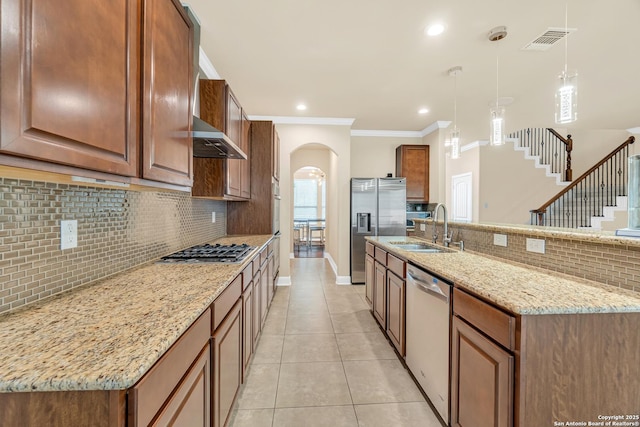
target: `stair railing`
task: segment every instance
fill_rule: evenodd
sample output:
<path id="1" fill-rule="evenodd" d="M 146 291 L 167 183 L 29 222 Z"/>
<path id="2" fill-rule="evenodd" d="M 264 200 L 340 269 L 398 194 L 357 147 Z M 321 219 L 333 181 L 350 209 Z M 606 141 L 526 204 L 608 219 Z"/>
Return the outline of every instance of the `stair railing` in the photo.
<path id="1" fill-rule="evenodd" d="M 512 138 L 518 138 L 520 147 L 528 147 L 531 155 L 539 156 L 541 164 L 550 165 L 551 172 L 561 174 L 563 181 L 572 181 L 571 155 L 573 142 L 570 134 L 565 138 L 552 128 L 529 128 L 518 131 L 508 136 Z"/>
<path id="2" fill-rule="evenodd" d="M 575 228 L 591 226 L 591 216 L 602 216 L 604 206 L 616 206 L 616 196 L 627 196 L 627 159 L 629 155 L 629 145 L 634 143 L 636 137 L 630 136 L 629 138 L 573 182 L 540 207 L 531 211 L 531 225 Z"/>

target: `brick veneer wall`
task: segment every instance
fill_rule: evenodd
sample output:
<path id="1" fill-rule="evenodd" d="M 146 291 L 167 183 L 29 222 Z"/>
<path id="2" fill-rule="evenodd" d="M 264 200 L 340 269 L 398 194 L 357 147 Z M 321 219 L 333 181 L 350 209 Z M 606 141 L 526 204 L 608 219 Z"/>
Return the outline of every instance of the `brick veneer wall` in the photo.
<path id="1" fill-rule="evenodd" d="M 516 229 L 511 227 L 487 226 L 473 224 L 451 223 L 450 228 L 453 232 L 453 241 L 464 240 L 465 249 L 501 258 L 608 284 L 640 293 L 640 243 L 628 239 L 582 239 L 577 236 L 573 236 L 539 230 Z M 545 239 L 545 255 L 526 251 L 526 238 Z M 419 231 L 420 226 L 416 226 L 415 236 L 431 241 L 433 233 L 432 222 L 426 222 L 426 231 Z M 493 233 L 507 234 L 508 247 L 495 246 L 493 242 Z M 443 224 L 438 224 L 439 243 L 443 234 Z"/>

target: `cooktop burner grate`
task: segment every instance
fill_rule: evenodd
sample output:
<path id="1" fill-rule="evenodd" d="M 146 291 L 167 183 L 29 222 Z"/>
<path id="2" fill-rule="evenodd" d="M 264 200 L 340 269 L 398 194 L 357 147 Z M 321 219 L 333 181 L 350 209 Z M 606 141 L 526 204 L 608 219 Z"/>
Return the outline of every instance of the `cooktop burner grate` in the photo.
<path id="1" fill-rule="evenodd" d="M 219 244 L 207 244 L 194 246 L 161 258 L 161 262 L 170 263 L 203 263 L 207 262 L 226 263 L 237 263 L 242 262 L 249 252 L 255 249 L 245 243 L 242 244 L 223 245 Z"/>

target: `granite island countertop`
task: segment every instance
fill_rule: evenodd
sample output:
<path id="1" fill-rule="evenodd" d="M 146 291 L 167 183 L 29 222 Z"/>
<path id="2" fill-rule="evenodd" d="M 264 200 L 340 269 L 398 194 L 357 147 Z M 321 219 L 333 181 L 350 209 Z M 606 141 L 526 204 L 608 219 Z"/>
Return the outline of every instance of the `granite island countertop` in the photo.
<path id="1" fill-rule="evenodd" d="M 83 390 L 124 390 L 134 385 L 208 307 L 249 262 L 268 242 L 272 235 L 255 236 L 230 236 L 215 240 L 217 244 L 246 243 L 257 248 L 240 264 L 175 264 L 149 263 L 43 301 L 15 312 L 0 317 L 0 392 Z"/>
<path id="2" fill-rule="evenodd" d="M 492 302 L 517 315 L 630 312 L 640 312 L 640 294 L 632 291 L 534 267 L 528 266 L 469 252 L 461 252 L 454 249 L 439 253 L 429 253 L 411 252 L 397 248 L 390 242 L 426 242 L 418 238 L 402 236 L 386 236 L 384 237 L 367 237 L 371 242 L 419 267 L 423 268 L 454 283 L 457 287 L 468 290 Z"/>

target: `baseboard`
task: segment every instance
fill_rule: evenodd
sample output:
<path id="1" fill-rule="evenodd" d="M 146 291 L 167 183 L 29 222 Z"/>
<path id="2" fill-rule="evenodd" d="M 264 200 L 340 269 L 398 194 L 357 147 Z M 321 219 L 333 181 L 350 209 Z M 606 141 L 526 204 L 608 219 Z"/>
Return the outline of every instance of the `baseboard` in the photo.
<path id="1" fill-rule="evenodd" d="M 329 263 L 335 276 L 336 276 L 336 282 L 334 282 L 338 285 L 351 285 L 351 277 L 349 276 L 339 276 L 337 273 L 337 266 L 335 262 L 331 256 L 331 254 L 325 251 L 324 256 L 324 257 Z"/>
<path id="2" fill-rule="evenodd" d="M 284 277 L 280 276 L 279 276 L 277 281 L 276 286 L 291 286 L 291 278 L 287 276 Z"/>

